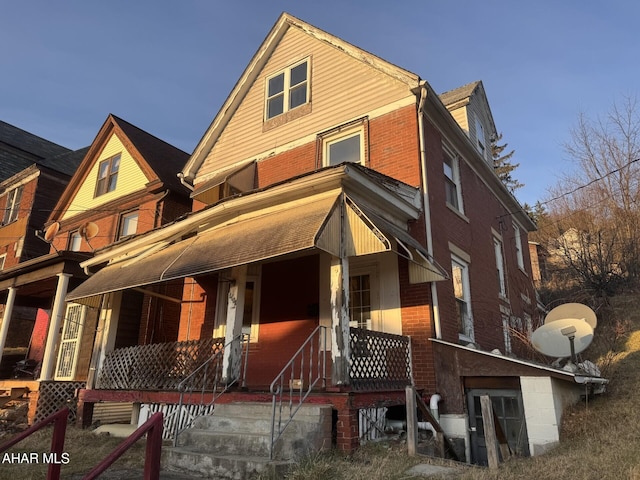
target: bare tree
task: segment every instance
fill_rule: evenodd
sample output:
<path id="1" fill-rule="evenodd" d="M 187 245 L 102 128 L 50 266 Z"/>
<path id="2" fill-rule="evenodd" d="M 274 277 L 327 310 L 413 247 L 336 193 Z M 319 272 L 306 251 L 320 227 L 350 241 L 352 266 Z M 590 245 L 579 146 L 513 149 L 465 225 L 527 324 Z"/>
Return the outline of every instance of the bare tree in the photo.
<path id="1" fill-rule="evenodd" d="M 599 295 L 610 295 L 625 284 L 637 285 L 640 278 L 640 148 L 640 117 L 636 98 L 628 97 L 619 104 L 614 104 L 611 110 L 605 117 L 592 120 L 583 115 L 579 116 L 577 124 L 571 131 L 571 139 L 564 147 L 574 166 L 572 170 L 564 175 L 558 184 L 551 192 L 553 199 L 545 202 L 549 213 L 542 236 L 555 240 L 556 252 L 563 261 L 568 271 L 581 285 Z"/>

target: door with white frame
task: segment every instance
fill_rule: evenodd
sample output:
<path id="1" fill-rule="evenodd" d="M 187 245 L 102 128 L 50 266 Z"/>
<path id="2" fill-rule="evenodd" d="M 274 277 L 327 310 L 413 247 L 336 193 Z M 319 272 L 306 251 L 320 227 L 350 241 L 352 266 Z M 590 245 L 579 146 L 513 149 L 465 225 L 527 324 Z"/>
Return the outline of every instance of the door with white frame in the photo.
<path id="1" fill-rule="evenodd" d="M 68 303 L 66 309 L 64 323 L 61 338 L 54 380 L 72 380 L 75 376 L 78 357 L 78 353 L 80 348 L 80 342 L 86 317 L 86 306 L 80 304 Z"/>

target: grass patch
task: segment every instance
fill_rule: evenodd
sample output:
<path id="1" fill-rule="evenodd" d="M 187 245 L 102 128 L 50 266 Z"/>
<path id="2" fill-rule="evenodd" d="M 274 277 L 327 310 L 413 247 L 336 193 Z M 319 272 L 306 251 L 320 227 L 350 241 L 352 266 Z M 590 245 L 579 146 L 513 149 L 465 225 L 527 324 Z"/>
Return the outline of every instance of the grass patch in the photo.
<path id="1" fill-rule="evenodd" d="M 68 453 L 69 463 L 61 465 L 61 478 L 68 478 L 73 475 L 85 474 L 101 461 L 119 445 L 124 440 L 104 434 L 95 434 L 89 431 L 68 426 L 65 439 L 64 452 Z M 25 463 L 0 463 L 0 480 L 33 480 L 46 479 L 48 465 L 40 463 Z M 8 454 L 24 452 L 28 454 L 37 453 L 42 460 L 42 454 L 50 451 L 52 427 L 46 427 L 17 444 L 8 450 Z M 128 450 L 109 470 L 114 470 L 134 468 L 142 468 L 144 464 L 145 439 L 141 439 Z M 0 439 L 1 443 L 12 436 L 7 436 Z M 4 454 L 0 454 L 0 462 L 1 462 Z"/>

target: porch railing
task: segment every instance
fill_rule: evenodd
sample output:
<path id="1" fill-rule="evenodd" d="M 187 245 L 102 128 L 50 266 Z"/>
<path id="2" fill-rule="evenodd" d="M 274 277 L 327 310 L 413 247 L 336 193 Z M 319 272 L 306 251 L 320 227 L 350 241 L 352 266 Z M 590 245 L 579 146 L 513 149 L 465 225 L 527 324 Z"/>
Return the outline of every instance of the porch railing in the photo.
<path id="1" fill-rule="evenodd" d="M 166 390 L 173 391 L 177 390 L 181 381 L 217 353 L 224 348 L 224 338 L 209 338 L 209 339 L 134 346 L 114 350 L 106 355 L 98 376 L 95 389 L 136 390 Z"/>
<path id="2" fill-rule="evenodd" d="M 413 384 L 412 359 L 410 337 L 358 328 L 350 328 L 350 376 L 351 388 L 356 391 L 371 390 L 401 390 L 408 386 Z"/>
<path id="3" fill-rule="evenodd" d="M 287 364 L 276 377 L 271 384 L 270 389 L 272 396 L 272 415 L 270 457 L 273 460 L 275 444 L 278 440 L 295 415 L 314 388 L 326 386 L 326 360 L 327 328 L 319 325 L 309 336 Z"/>
<path id="4" fill-rule="evenodd" d="M 250 339 L 250 334 L 239 334 L 190 374 L 179 383 L 178 388 L 180 395 L 178 407 L 175 412 L 173 442 L 175 447 L 180 433 L 190 427 L 193 422 L 198 416 L 211 413 L 217 399 L 232 386 L 238 383 L 246 387 L 246 376 Z M 224 378 L 223 365 L 223 356 L 226 349 L 232 349 L 230 357 L 232 362 L 231 367 L 232 375 L 228 378 Z M 191 409 L 182 409 L 186 398 L 193 399 L 194 394 L 197 399 L 197 403 L 189 402 Z M 211 399 L 205 400 L 210 392 Z"/>

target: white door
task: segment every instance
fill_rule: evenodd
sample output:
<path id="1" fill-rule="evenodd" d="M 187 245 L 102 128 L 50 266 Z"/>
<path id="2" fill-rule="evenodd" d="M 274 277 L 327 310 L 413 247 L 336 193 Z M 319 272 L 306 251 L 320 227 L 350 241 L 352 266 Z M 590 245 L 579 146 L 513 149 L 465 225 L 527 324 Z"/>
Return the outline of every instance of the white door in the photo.
<path id="1" fill-rule="evenodd" d="M 86 306 L 72 303 L 67 305 L 57 362 L 55 380 L 73 380 L 75 373 L 79 346 L 86 314 Z"/>

